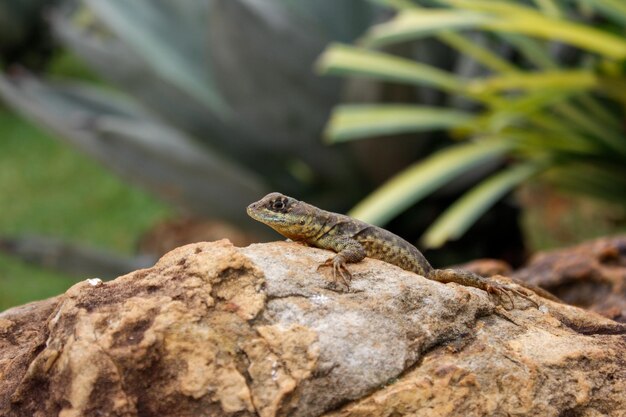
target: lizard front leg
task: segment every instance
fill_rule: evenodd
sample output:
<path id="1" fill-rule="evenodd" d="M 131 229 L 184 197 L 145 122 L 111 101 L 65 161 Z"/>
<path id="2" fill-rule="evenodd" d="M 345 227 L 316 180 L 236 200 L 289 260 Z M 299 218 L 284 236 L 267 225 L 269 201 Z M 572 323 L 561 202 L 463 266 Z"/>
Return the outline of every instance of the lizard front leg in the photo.
<path id="1" fill-rule="evenodd" d="M 365 258 L 366 254 L 365 248 L 356 240 L 345 236 L 329 236 L 316 241 L 316 246 L 338 252 L 335 256 L 330 258 L 323 263 L 319 265 L 318 269 L 325 266 L 331 266 L 333 269 L 333 278 L 336 282 L 338 274 L 345 285 L 349 288 L 350 280 L 352 279 L 352 275 L 347 267 L 347 263 L 355 263 L 360 261 Z"/>

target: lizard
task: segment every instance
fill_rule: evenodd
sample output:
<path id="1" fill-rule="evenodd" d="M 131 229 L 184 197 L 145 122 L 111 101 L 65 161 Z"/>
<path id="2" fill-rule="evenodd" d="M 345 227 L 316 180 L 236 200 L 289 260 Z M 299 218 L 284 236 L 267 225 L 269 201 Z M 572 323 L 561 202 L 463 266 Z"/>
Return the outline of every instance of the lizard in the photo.
<path id="1" fill-rule="evenodd" d="M 506 295 L 514 308 L 512 293 L 529 300 L 538 307 L 537 303 L 526 293 L 510 285 L 463 270 L 433 268 L 421 252 L 412 244 L 387 230 L 347 216 L 323 210 L 312 205 L 274 191 L 248 206 L 246 211 L 250 217 L 269 226 L 288 239 L 311 246 L 333 251 L 337 253 L 318 267 L 332 267 L 334 281 L 342 279 L 344 285 L 349 288 L 352 275 L 346 264 L 359 262 L 366 257 L 377 259 L 418 274 L 428 279 L 444 283 L 455 283 L 465 286 L 474 287 L 499 296 Z M 559 302 L 561 301 L 546 290 L 514 279 L 515 284 L 542 297 Z"/>

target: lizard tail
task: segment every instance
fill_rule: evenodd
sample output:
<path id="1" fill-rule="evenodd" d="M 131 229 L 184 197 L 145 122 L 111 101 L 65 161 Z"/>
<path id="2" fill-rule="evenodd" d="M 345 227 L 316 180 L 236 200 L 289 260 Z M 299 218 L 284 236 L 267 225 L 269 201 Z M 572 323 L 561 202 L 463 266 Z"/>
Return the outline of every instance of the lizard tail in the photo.
<path id="1" fill-rule="evenodd" d="M 450 282 L 481 289 L 489 292 L 494 285 L 499 285 L 491 279 L 466 270 L 446 269 L 434 269 L 428 274 L 428 278 L 443 283 L 450 283 Z M 537 286 L 515 279 L 510 279 L 516 284 L 537 294 L 542 297 L 557 302 L 562 303 L 564 302 L 549 292 Z"/>

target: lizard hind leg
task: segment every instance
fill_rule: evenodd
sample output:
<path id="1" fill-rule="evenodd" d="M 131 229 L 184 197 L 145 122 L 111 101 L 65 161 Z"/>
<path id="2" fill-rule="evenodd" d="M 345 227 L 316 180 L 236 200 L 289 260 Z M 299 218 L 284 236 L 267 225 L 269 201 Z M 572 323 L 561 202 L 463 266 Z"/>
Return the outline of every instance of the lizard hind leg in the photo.
<path id="1" fill-rule="evenodd" d="M 469 271 L 448 269 L 443 270 L 439 269 L 435 269 L 428 274 L 428 278 L 444 283 L 453 282 L 461 285 L 474 287 L 485 291 L 490 294 L 496 295 L 501 300 L 507 298 L 512 309 L 516 308 L 513 295 L 519 296 L 529 301 L 537 307 L 539 307 L 538 303 L 528 296 L 527 294 L 508 284 L 502 283 L 489 278 L 486 278 Z"/>
<path id="2" fill-rule="evenodd" d="M 524 292 L 515 288 L 509 288 L 510 291 L 523 298 L 531 303 L 536 307 L 534 308 L 539 308 L 539 303 L 538 303 L 527 294 Z"/>
<path id="3" fill-rule="evenodd" d="M 506 295 L 510 302 L 513 310 L 515 306 L 514 300 L 511 294 L 514 294 L 518 296 L 523 298 L 531 303 L 537 308 L 539 308 L 539 304 L 529 296 L 522 291 L 505 284 L 487 284 L 486 292 L 494 294 L 500 297 Z"/>
<path id="4" fill-rule="evenodd" d="M 505 295 L 507 297 L 512 309 L 515 309 L 515 305 L 514 300 L 510 293 L 505 289 L 498 285 L 492 285 L 490 284 L 486 286 L 486 291 L 488 294 L 492 294 L 502 299 Z"/>

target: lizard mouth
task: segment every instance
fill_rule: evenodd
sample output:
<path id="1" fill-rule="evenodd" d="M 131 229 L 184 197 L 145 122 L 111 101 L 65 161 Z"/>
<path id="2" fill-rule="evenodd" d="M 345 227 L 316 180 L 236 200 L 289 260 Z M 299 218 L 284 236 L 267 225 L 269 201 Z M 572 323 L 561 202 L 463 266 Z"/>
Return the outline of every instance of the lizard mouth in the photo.
<path id="1" fill-rule="evenodd" d="M 286 223 L 285 219 L 273 212 L 266 210 L 258 210 L 254 203 L 249 205 L 246 210 L 248 215 L 254 219 L 263 223 L 268 224 L 282 224 Z"/>

